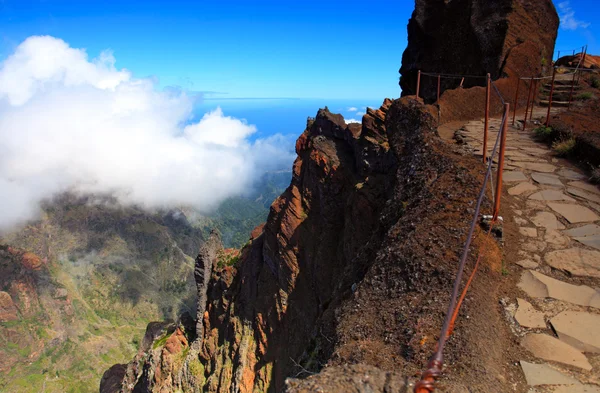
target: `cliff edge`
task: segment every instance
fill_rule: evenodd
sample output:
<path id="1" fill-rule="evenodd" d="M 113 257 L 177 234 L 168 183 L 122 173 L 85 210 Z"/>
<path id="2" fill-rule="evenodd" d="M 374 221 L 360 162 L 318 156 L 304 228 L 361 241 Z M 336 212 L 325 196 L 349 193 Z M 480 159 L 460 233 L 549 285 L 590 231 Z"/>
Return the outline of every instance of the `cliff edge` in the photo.
<path id="1" fill-rule="evenodd" d="M 255 392 L 308 391 L 306 386 L 341 383 L 329 391 L 344 391 L 348 379 L 337 380 L 333 370 L 344 370 L 347 378 L 361 380 L 360 375 L 371 375 L 375 384 L 368 388 L 384 392 L 386 377 L 401 380 L 417 375 L 432 353 L 450 293 L 460 250 L 464 241 L 484 169 L 473 158 L 446 144 L 438 137 L 432 109 L 406 97 L 395 101 L 386 100 L 379 110 L 369 110 L 361 124 L 346 124 L 342 117 L 322 108 L 297 141 L 293 177 L 290 187 L 273 203 L 266 225 L 257 228 L 236 262 L 220 260 L 219 243 L 211 240 L 196 260 L 196 276 L 200 299 L 207 298 L 205 306 L 198 304 L 197 324 L 186 322 L 160 334 L 129 364 L 119 391 L 114 389 L 114 373 L 122 372 L 122 366 L 106 372 L 101 393 L 126 392 Z M 465 303 L 466 314 L 476 310 L 466 325 L 459 324 L 448 351 L 448 364 L 456 363 L 447 382 L 451 387 L 468 383 L 471 388 L 497 386 L 500 393 L 507 384 L 503 380 L 500 317 L 493 295 L 500 261 L 489 261 L 477 280 L 485 280 L 484 291 L 474 289 L 472 298 Z M 488 371 L 483 377 L 472 372 L 483 364 Z M 288 379 L 313 376 L 306 381 Z"/>

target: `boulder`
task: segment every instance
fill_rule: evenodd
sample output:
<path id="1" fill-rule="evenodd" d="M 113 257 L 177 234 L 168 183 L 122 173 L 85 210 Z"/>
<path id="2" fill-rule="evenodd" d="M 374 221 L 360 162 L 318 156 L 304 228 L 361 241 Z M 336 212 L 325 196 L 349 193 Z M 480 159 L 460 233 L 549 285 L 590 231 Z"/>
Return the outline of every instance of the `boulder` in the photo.
<path id="1" fill-rule="evenodd" d="M 437 73 L 484 76 L 489 72 L 494 80 L 499 78 L 539 74 L 544 66 L 550 66 L 559 24 L 559 18 L 551 0 L 536 0 L 532 1 L 512 0 L 485 1 L 481 0 L 457 0 L 449 1 L 427 0 L 416 0 L 415 9 L 408 24 L 408 44 L 402 58 L 401 77 L 400 84 L 403 96 L 415 94 L 418 70 L 433 73 Z M 421 95 L 427 103 L 435 101 L 437 93 L 437 78 L 422 76 L 421 81 Z M 465 78 L 463 87 L 485 86 L 485 78 Z M 460 80 L 452 79 L 442 79 L 442 91 L 458 87 Z"/>
<path id="2" fill-rule="evenodd" d="M 17 309 L 9 293 L 0 290 L 0 322 L 6 322 L 16 320 L 18 320 Z"/>

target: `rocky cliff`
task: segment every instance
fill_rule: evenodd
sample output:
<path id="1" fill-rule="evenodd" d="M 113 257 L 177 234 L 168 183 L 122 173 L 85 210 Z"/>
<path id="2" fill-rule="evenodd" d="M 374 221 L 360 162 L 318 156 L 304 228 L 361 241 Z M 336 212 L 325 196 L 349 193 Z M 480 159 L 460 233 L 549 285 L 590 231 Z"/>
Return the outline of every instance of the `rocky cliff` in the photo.
<path id="1" fill-rule="evenodd" d="M 551 0 L 498 0 L 494 1 L 476 0 L 416 0 L 414 12 L 408 24 L 408 45 L 403 55 L 400 84 L 403 96 L 416 94 L 417 70 L 430 73 L 437 73 L 484 76 L 489 72 L 494 80 L 505 77 L 526 76 L 538 75 L 543 69 L 551 66 L 559 19 Z M 420 95 L 427 102 L 435 102 L 437 93 L 437 78 L 422 77 Z M 485 86 L 485 78 L 465 78 L 463 87 Z M 442 79 L 441 91 L 458 87 L 461 79 Z"/>
<path id="2" fill-rule="evenodd" d="M 379 110 L 369 110 L 361 124 L 346 124 L 343 118 L 323 108 L 295 143 L 298 156 L 293 167 L 293 179 L 287 190 L 273 203 L 266 225 L 256 228 L 238 260 L 224 260 L 216 237 L 207 242 L 196 261 L 196 278 L 200 302 L 195 323 L 187 319 L 159 332 L 147 332 L 144 342 L 149 342 L 129 365 L 117 365 L 106 372 L 100 392 L 268 392 L 304 392 L 319 386 L 328 391 L 346 391 L 350 384 L 360 391 L 390 391 L 389 382 L 418 374 L 432 352 L 447 302 L 460 250 L 465 237 L 483 170 L 473 159 L 445 143 L 438 137 L 432 109 L 408 98 L 395 101 L 386 100 Z M 503 352 L 494 336 L 503 332 L 494 326 L 500 318 L 492 296 L 474 296 L 466 302 L 466 313 L 475 310 L 467 326 L 460 324 L 449 348 L 449 364 L 460 359 L 447 382 L 451 387 L 467 382 L 474 388 L 497 386 L 499 392 L 507 390 L 501 367 Z M 488 261 L 478 279 L 485 283 L 483 293 L 494 292 L 499 261 Z M 373 378 L 359 389 L 357 384 L 367 375 Z M 473 370 L 483 367 L 489 372 L 477 377 Z M 306 381 L 288 379 L 313 375 Z"/>

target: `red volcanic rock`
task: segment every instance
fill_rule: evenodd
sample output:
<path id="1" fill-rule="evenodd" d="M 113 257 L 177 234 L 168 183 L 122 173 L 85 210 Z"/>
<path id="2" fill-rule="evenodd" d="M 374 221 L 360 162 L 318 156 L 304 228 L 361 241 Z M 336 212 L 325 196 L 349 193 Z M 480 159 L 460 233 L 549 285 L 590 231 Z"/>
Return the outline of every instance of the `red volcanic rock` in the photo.
<path id="1" fill-rule="evenodd" d="M 6 292 L 0 291 L 0 322 L 4 322 L 18 320 L 17 309 L 10 295 Z"/>
<path id="2" fill-rule="evenodd" d="M 555 65 L 560 66 L 576 67 L 581 62 L 583 54 L 579 53 L 572 56 L 564 56 L 559 59 L 555 62 Z M 585 58 L 580 66 L 581 67 L 587 69 L 600 69 L 600 56 L 597 56 L 586 54 Z"/>
<path id="3" fill-rule="evenodd" d="M 435 73 L 482 76 L 490 73 L 493 80 L 505 77 L 526 76 L 539 74 L 544 66 L 549 67 L 552 59 L 559 21 L 557 13 L 551 0 L 454 0 L 450 1 L 428 0 L 416 0 L 415 9 L 408 25 L 408 45 L 402 57 L 401 77 L 400 84 L 403 96 L 416 94 L 417 70 L 429 73 Z M 437 78 L 422 75 L 420 95 L 427 102 L 435 102 L 437 94 Z M 461 79 L 442 79 L 441 91 L 458 88 Z M 465 78 L 463 87 L 485 86 L 485 78 Z"/>
<path id="4" fill-rule="evenodd" d="M 250 235 L 250 239 L 253 240 L 257 238 L 263 233 L 264 225 L 266 224 L 262 223 L 254 228 L 251 233 Z"/>
<path id="5" fill-rule="evenodd" d="M 31 270 L 38 270 L 43 266 L 43 262 L 41 258 L 35 254 L 30 252 L 26 252 L 22 254 L 21 259 L 22 264 L 28 269 Z"/>
<path id="6" fill-rule="evenodd" d="M 188 346 L 188 341 L 182 330 L 178 327 L 172 335 L 167 339 L 163 350 L 167 351 L 171 355 L 179 353 L 186 347 Z"/>

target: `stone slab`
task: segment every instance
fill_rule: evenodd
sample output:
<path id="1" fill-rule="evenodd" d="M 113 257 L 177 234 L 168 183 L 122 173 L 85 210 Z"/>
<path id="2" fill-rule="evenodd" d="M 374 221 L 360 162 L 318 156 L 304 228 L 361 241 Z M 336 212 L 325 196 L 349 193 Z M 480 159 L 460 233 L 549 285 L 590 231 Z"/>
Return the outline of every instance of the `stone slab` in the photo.
<path id="1" fill-rule="evenodd" d="M 529 162 L 511 161 L 511 165 L 521 168 L 526 169 L 533 171 L 547 173 L 551 173 L 556 170 L 556 166 L 548 163 L 537 163 Z"/>
<path id="2" fill-rule="evenodd" d="M 531 176 L 533 180 L 540 184 L 556 186 L 563 186 L 563 184 L 559 177 L 555 175 L 544 173 L 539 173 L 535 172 L 531 174 Z"/>
<path id="3" fill-rule="evenodd" d="M 569 239 L 568 237 L 563 235 L 559 232 L 556 230 L 554 230 L 548 229 L 545 234 L 544 239 L 546 243 L 559 247 L 565 247 L 569 245 Z"/>
<path id="4" fill-rule="evenodd" d="M 582 180 L 586 178 L 586 176 L 578 172 L 569 169 L 563 168 L 558 171 L 557 174 L 562 177 L 572 180 Z"/>
<path id="5" fill-rule="evenodd" d="M 569 236 L 576 237 L 582 237 L 600 235 L 600 226 L 593 224 L 589 224 L 583 226 L 563 231 L 564 234 Z"/>
<path id="6" fill-rule="evenodd" d="M 586 182 L 582 181 L 576 181 L 572 182 L 569 182 L 568 185 L 574 187 L 590 192 L 600 195 L 600 189 L 596 186 Z"/>
<path id="7" fill-rule="evenodd" d="M 547 276 L 532 270 L 525 270 L 517 286 L 530 296 L 537 298 L 551 298 L 583 306 L 588 306 L 600 309 L 600 291 L 584 285 L 578 286 L 563 282 Z"/>
<path id="8" fill-rule="evenodd" d="M 600 315 L 586 312 L 564 311 L 551 319 L 551 324 L 558 335 L 560 340 L 574 347 L 583 352 L 600 353 Z"/>
<path id="9" fill-rule="evenodd" d="M 526 192 L 534 191 L 538 190 L 538 187 L 528 182 L 522 182 L 517 185 L 508 189 L 508 193 L 511 195 L 520 195 Z"/>
<path id="10" fill-rule="evenodd" d="M 507 159 L 511 162 L 517 161 L 520 162 L 529 162 L 542 163 L 546 163 L 546 161 L 542 159 L 534 157 L 522 156 L 516 156 L 518 157 L 512 156 L 514 157 L 508 157 Z"/>
<path id="11" fill-rule="evenodd" d="M 523 182 L 528 180 L 526 176 L 520 171 L 504 171 L 502 175 L 502 178 L 503 182 Z"/>
<path id="12" fill-rule="evenodd" d="M 531 220 L 536 226 L 554 230 L 559 229 L 563 229 L 565 228 L 563 224 L 559 222 L 554 214 L 549 212 L 542 212 L 537 213 Z"/>
<path id="13" fill-rule="evenodd" d="M 600 278 L 600 252 L 581 248 L 570 248 L 570 249 L 548 252 L 545 256 L 545 260 L 547 264 L 554 268 L 566 271 L 575 276 L 590 277 Z"/>
<path id="14" fill-rule="evenodd" d="M 521 225 L 527 225 L 528 223 L 528 221 L 520 217 L 514 217 L 514 220 L 516 224 Z"/>
<path id="15" fill-rule="evenodd" d="M 529 157 L 529 155 L 523 153 L 516 150 L 507 150 L 504 154 L 508 157 Z"/>
<path id="16" fill-rule="evenodd" d="M 536 269 L 539 265 L 539 263 L 529 259 L 525 259 L 515 262 L 518 265 L 526 269 Z"/>
<path id="17" fill-rule="evenodd" d="M 580 383 L 573 378 L 551 368 L 545 364 L 538 364 L 521 361 L 520 362 L 521 367 L 525 375 L 526 381 L 529 386 L 548 385 L 576 385 Z"/>
<path id="18" fill-rule="evenodd" d="M 585 199 L 592 202 L 599 203 L 600 203 L 600 195 L 594 194 L 575 187 L 569 187 L 568 189 L 567 187 L 567 192 L 572 195 Z"/>
<path id="19" fill-rule="evenodd" d="M 545 155 L 549 153 L 549 150 L 544 149 L 535 147 L 521 147 L 521 150 L 525 151 L 531 155 L 537 155 L 535 156 Z"/>
<path id="20" fill-rule="evenodd" d="M 522 326 L 528 328 L 545 328 L 546 326 L 543 313 L 536 310 L 532 304 L 525 300 L 517 297 L 518 308 L 515 314 L 515 318 L 518 323 Z"/>
<path id="21" fill-rule="evenodd" d="M 544 251 L 545 250 L 547 246 L 546 242 L 530 239 L 525 242 L 521 245 L 521 249 L 527 251 L 535 253 Z"/>
<path id="22" fill-rule="evenodd" d="M 573 239 L 587 246 L 595 249 L 600 250 L 600 235 L 595 235 L 593 236 L 580 237 L 576 237 Z"/>
<path id="23" fill-rule="evenodd" d="M 551 209 L 560 214 L 572 224 L 576 223 L 589 222 L 600 220 L 600 217 L 597 215 L 590 209 L 584 206 L 573 204 L 547 203 Z"/>
<path id="24" fill-rule="evenodd" d="M 519 231 L 523 236 L 535 238 L 537 237 L 537 229 L 535 228 L 523 227 L 521 227 L 520 226 Z"/>
<path id="25" fill-rule="evenodd" d="M 567 384 L 556 386 L 552 387 L 549 393 L 600 393 L 600 386 L 595 385 Z"/>
<path id="26" fill-rule="evenodd" d="M 529 196 L 529 199 L 535 200 L 550 201 L 567 201 L 574 202 L 576 200 L 566 195 L 562 192 L 557 190 L 543 190 L 533 194 Z"/>
<path id="27" fill-rule="evenodd" d="M 575 348 L 553 337 L 546 334 L 530 333 L 522 340 L 521 345 L 535 356 L 544 360 L 553 361 L 589 371 L 593 368 L 584 354 Z"/>

